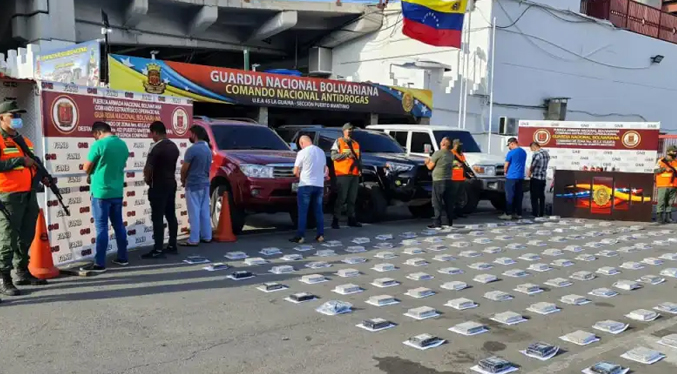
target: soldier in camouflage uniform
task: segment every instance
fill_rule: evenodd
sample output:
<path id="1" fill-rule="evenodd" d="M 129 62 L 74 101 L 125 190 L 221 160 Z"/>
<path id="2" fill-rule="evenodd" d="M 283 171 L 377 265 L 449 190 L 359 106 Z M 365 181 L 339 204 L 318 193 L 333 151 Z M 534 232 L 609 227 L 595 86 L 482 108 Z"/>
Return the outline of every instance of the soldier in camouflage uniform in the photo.
<path id="1" fill-rule="evenodd" d="M 667 150 L 665 157 L 658 160 L 657 164 L 654 170 L 655 176 L 655 182 L 657 189 L 657 223 L 661 224 L 666 223 L 672 223 L 672 206 L 674 205 L 677 194 L 677 146 L 670 146 Z"/>

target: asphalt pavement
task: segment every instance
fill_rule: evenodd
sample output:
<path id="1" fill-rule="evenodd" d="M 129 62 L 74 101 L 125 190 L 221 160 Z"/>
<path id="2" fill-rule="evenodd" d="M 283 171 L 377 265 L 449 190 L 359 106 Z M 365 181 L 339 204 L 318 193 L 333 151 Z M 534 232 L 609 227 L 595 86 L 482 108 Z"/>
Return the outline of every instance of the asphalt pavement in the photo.
<path id="1" fill-rule="evenodd" d="M 676 302 L 677 278 L 665 277 L 666 282 L 627 292 L 613 287 L 618 280 L 633 280 L 677 265 L 677 261 L 664 259 L 662 265 L 647 264 L 675 249 L 675 242 L 659 242 L 674 237 L 675 227 L 613 222 L 609 227 L 600 221 L 557 221 L 501 227 L 492 212 L 457 221 L 457 225 L 479 225 L 459 231 L 456 237 L 447 237 L 455 232 L 423 233 L 427 221 L 399 220 L 353 229 L 327 230 L 327 240 L 340 240 L 341 246 L 330 248 L 315 244 L 312 251 L 299 252 L 287 240 L 291 233 L 283 230 L 242 235 L 236 243 L 212 244 L 181 250 L 180 255 L 156 260 L 139 260 L 137 251 L 130 254 L 131 265 L 123 268 L 110 267 L 108 273 L 88 278 L 67 277 L 54 280 L 46 288 L 26 287 L 27 295 L 14 298 L 4 297 L 0 309 L 0 329 L 3 339 L 0 360 L 2 373 L 172 374 L 176 373 L 419 374 L 466 374 L 478 360 L 496 354 L 513 362 L 525 373 L 576 373 L 599 360 L 609 360 L 630 368 L 635 373 L 661 374 L 677 372 L 677 350 L 657 344 L 660 337 L 677 332 L 677 319 L 666 313 L 653 322 L 637 322 L 624 316 L 635 309 L 651 309 L 662 302 Z M 561 346 L 561 353 L 544 363 L 522 355 L 519 351 L 537 340 Z M 649 366 L 618 357 L 635 346 L 646 346 L 666 354 L 666 359 Z M 403 345 L 403 341 L 422 332 L 436 335 L 448 341 L 440 347 L 422 351 Z M 314 310 L 328 300 L 350 301 L 354 312 L 330 317 Z M 227 261 L 232 269 L 212 272 L 201 269 L 205 266 L 182 263 L 187 255 L 202 255 L 214 262 Z M 585 347 L 559 340 L 560 336 L 580 329 L 596 334 L 601 340 Z M 545 285 L 546 281 L 584 270 L 595 273 L 595 280 L 573 280 L 573 285 L 561 288 Z M 485 324 L 490 331 L 469 338 L 447 329 L 467 320 Z M 374 333 L 355 327 L 363 319 L 381 317 L 398 324 L 394 328 Z M 592 329 L 593 323 L 609 319 L 629 324 L 626 331 L 616 335 Z M 250 257 L 266 257 L 268 264 L 248 267 L 241 261 L 229 261 L 223 256 L 233 251 L 243 251 Z M 411 308 L 430 305 L 441 313 L 438 317 L 420 321 L 402 315 Z M 493 314 L 508 311 L 521 313 L 527 321 L 508 327 L 490 319 Z M 526 311 L 531 304 L 544 301 L 554 303 L 563 310 L 549 316 Z M 478 302 L 478 308 L 458 311 L 443 304 L 460 296 Z M 377 307 L 364 302 L 372 295 L 391 295 L 402 301 L 396 305 Z M 574 264 L 544 272 L 528 270 L 533 263 L 550 264 L 559 259 L 570 259 Z M 296 305 L 284 299 L 291 294 L 306 291 L 317 295 L 320 299 Z M 338 285 L 351 283 L 361 286 L 365 292 L 342 296 L 332 291 Z M 255 288 L 263 282 L 281 282 L 290 289 L 267 294 Z M 371 239 L 362 254 L 345 252 L 357 236 Z M 521 283 L 537 283 L 545 292 L 529 296 L 514 290 Z M 560 298 L 571 293 L 587 297 L 592 302 L 580 306 L 564 304 Z M 428 286 L 436 295 L 420 299 L 404 295 L 409 289 Z M 301 276 L 316 273 L 326 275 L 330 281 L 309 285 L 298 281 Z M 379 234 L 393 234 L 393 249 L 374 249 Z M 606 299 L 588 294 L 591 290 L 602 287 L 614 288 L 620 295 Z M 238 282 L 225 277 L 235 270 L 252 270 L 256 277 Z M 484 299 L 486 291 L 501 290 L 515 297 L 501 302 Z M 374 278 L 394 278 L 402 284 L 388 289 L 372 286 Z M 547 249 L 563 249 L 570 245 L 581 246 L 581 253 L 566 251 L 558 257 L 542 253 Z M 484 285 L 472 279 L 480 273 L 496 274 L 500 281 Z M 463 281 L 472 287 L 459 291 L 442 289 L 443 282 Z M 275 265 L 292 265 L 297 272 L 278 275 L 267 272 Z M 334 273 L 345 268 L 358 269 L 362 275 L 343 279 Z M 399 267 L 394 271 L 381 273 L 372 269 L 375 264 L 387 262 Z M 312 261 L 326 261 L 333 266 L 317 270 L 304 267 Z M 603 266 L 619 267 L 618 275 L 603 275 L 595 272 Z M 415 232 L 420 243 L 402 243 L 403 232 Z M 433 276 L 432 280 L 412 280 L 406 276 L 419 271 Z M 257 252 L 266 247 L 278 247 L 283 254 L 264 256 Z M 393 251 L 398 257 L 386 261 L 373 256 L 380 251 Z M 513 278 L 503 273 L 512 269 L 527 270 L 525 278 Z M 411 258 L 424 258 L 429 264 L 420 268 L 406 263 Z M 451 266 L 463 270 L 461 275 L 442 274 L 438 270 Z M 642 262 L 640 270 L 620 268 L 624 262 Z M 349 257 L 365 257 L 366 263 L 347 264 L 342 261 Z M 492 265 L 490 269 L 476 270 L 468 266 L 481 261 Z M 446 263 L 432 259 L 440 254 L 451 254 L 455 259 Z M 281 255 L 300 254 L 304 259 L 284 262 Z M 409 256 L 405 248 L 420 247 L 426 252 Z M 334 250 L 337 254 L 327 257 L 316 256 L 318 250 Z M 529 252 L 541 257 L 531 262 L 519 258 Z M 494 261 L 509 256 L 516 264 L 503 265 Z M 595 254 L 593 262 L 576 259 L 581 254 Z M 478 251 L 479 257 L 464 257 L 464 251 Z M 507 249 L 510 243 L 526 245 L 523 249 Z M 431 250 L 432 245 L 445 245 L 438 251 Z M 496 254 L 488 247 L 502 247 Z"/>

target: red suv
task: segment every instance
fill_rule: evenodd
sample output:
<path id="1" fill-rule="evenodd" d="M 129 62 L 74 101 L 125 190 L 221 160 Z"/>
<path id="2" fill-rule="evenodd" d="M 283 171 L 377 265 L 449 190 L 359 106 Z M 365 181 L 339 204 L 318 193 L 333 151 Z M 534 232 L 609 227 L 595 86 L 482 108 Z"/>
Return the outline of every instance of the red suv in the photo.
<path id="1" fill-rule="evenodd" d="M 266 126 L 244 120 L 216 119 L 205 117 L 195 117 L 192 123 L 203 127 L 207 130 L 213 152 L 213 161 L 210 173 L 210 180 L 212 223 L 215 228 L 221 213 L 223 192 L 228 191 L 232 225 L 234 233 L 240 233 L 245 223 L 246 213 L 266 213 L 289 212 L 295 225 L 297 218 L 297 207 L 296 192 L 299 180 L 294 176 L 293 171 L 296 154 L 278 134 Z"/>

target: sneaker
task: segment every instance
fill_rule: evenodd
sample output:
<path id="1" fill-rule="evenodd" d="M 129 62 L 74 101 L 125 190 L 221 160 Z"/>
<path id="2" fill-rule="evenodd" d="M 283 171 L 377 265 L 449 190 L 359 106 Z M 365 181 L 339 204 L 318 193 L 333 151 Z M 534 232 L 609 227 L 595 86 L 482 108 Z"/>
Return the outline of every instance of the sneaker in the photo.
<path id="1" fill-rule="evenodd" d="M 178 248 L 174 246 L 168 246 L 161 252 L 163 253 L 173 255 L 178 255 Z"/>
<path id="2" fill-rule="evenodd" d="M 440 225 L 431 224 L 426 227 L 429 229 L 440 229 L 443 227 Z"/>
<path id="3" fill-rule="evenodd" d="M 304 239 L 305 238 L 296 236 L 288 240 L 291 241 L 289 242 L 300 244 L 304 243 Z"/>
<path id="4" fill-rule="evenodd" d="M 121 266 L 128 266 L 129 264 L 130 263 L 126 260 L 115 259 L 115 260 L 111 261 L 115 264 Z"/>
<path id="5" fill-rule="evenodd" d="M 499 215 L 498 219 L 505 220 L 511 220 L 512 218 L 512 216 L 510 215 L 504 214 L 500 216 Z"/>
<path id="6" fill-rule="evenodd" d="M 104 273 L 106 270 L 106 268 L 92 263 L 92 264 L 87 265 L 80 268 L 81 271 L 88 271 L 96 273 Z"/>
<path id="7" fill-rule="evenodd" d="M 316 242 L 322 243 L 325 240 L 323 235 L 319 235 L 315 238 Z"/>
<path id="8" fill-rule="evenodd" d="M 334 229 L 340 229 L 340 227 L 338 218 L 334 217 L 332 221 L 331 228 Z"/>
<path id="9" fill-rule="evenodd" d="M 208 244 L 212 242 L 212 239 L 207 240 L 203 239 L 200 240 L 202 244 L 203 243 Z"/>
<path id="10" fill-rule="evenodd" d="M 183 242 L 179 243 L 179 246 L 186 247 L 197 247 L 198 245 L 198 243 L 192 243 L 188 241 Z"/>
<path id="11" fill-rule="evenodd" d="M 514 215 L 513 214 L 512 219 L 522 219 L 522 216 L 520 215 Z"/>
<path id="12" fill-rule="evenodd" d="M 140 256 L 141 259 L 149 259 L 162 258 L 166 257 L 164 253 L 162 251 L 158 251 L 154 249 Z"/>

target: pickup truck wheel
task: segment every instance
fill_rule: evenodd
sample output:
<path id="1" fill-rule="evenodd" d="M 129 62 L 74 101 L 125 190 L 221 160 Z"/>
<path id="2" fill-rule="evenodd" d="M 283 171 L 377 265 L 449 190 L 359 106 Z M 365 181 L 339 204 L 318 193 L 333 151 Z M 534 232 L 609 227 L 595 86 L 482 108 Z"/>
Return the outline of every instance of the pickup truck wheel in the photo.
<path id="1" fill-rule="evenodd" d="M 492 205 L 496 210 L 501 212 L 505 212 L 506 206 L 506 199 L 504 195 L 498 195 L 491 198 L 490 201 Z"/>
<path id="2" fill-rule="evenodd" d="M 434 213 L 434 211 L 431 203 L 426 203 L 428 204 L 413 206 L 409 206 L 408 208 L 413 217 L 418 218 L 423 218 L 427 219 L 432 217 Z"/>
<path id="3" fill-rule="evenodd" d="M 456 206 L 465 214 L 470 214 L 474 212 L 479 204 L 480 198 L 479 192 L 473 188 L 472 184 L 466 183 L 459 194 L 459 200 Z"/>
<path id="4" fill-rule="evenodd" d="M 309 211 L 307 213 L 306 228 L 308 229 L 312 229 L 316 228 L 316 220 L 314 212 L 312 211 L 312 207 L 309 207 Z M 298 226 L 298 210 L 294 210 L 289 212 L 291 220 L 295 228 L 299 227 Z"/>
<path id="5" fill-rule="evenodd" d="M 211 201 L 211 214 L 212 226 L 215 230 L 218 226 L 222 207 L 223 193 L 229 191 L 228 187 L 224 185 L 220 185 L 212 192 Z M 231 218 L 232 230 L 234 234 L 241 234 L 245 223 L 245 214 L 243 210 L 236 207 L 231 193 L 228 194 L 229 200 L 229 205 Z"/>
<path id="6" fill-rule="evenodd" d="M 382 189 L 377 184 L 368 184 L 359 187 L 357 200 L 356 203 L 356 214 L 359 221 L 367 223 L 379 222 L 385 217 L 388 204 Z"/>

